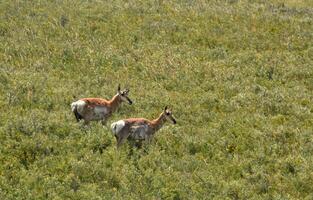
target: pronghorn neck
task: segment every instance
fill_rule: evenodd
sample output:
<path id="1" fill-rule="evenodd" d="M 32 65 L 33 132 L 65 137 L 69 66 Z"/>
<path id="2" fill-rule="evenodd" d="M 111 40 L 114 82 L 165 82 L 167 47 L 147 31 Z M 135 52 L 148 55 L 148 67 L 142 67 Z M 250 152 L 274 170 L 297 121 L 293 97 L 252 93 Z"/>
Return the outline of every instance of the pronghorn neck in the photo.
<path id="1" fill-rule="evenodd" d="M 166 121 L 166 118 L 164 114 L 162 112 L 159 117 L 156 119 L 152 120 L 152 125 L 154 130 L 157 131 L 163 126 Z"/>
<path id="2" fill-rule="evenodd" d="M 122 101 L 119 95 L 117 93 L 109 102 L 110 108 L 111 106 L 111 111 L 115 111 L 119 106 L 122 102 Z"/>

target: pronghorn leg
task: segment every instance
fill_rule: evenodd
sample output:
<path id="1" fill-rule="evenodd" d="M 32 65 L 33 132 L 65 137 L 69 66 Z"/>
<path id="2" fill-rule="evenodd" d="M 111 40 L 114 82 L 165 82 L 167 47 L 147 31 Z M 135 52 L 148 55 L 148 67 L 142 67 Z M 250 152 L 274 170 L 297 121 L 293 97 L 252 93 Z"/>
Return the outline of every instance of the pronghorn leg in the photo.
<path id="1" fill-rule="evenodd" d="M 117 137 L 117 149 L 119 149 L 122 144 L 123 144 L 130 134 L 130 132 L 122 131 L 124 132 L 121 132 L 120 136 Z"/>
<path id="2" fill-rule="evenodd" d="M 82 118 L 83 120 L 83 118 L 80 114 L 77 109 L 77 106 L 75 106 L 73 110 L 73 112 L 78 123 Z"/>
<path id="3" fill-rule="evenodd" d="M 150 145 L 152 141 L 152 137 L 150 136 L 146 136 L 145 139 L 145 143 L 149 145 Z"/>
<path id="4" fill-rule="evenodd" d="M 118 137 L 117 140 L 117 149 L 119 149 L 121 145 L 122 145 L 125 140 L 123 137 Z"/>
<path id="5" fill-rule="evenodd" d="M 79 122 L 81 118 L 80 117 L 78 113 L 76 112 L 74 112 L 75 117 L 77 121 L 78 122 Z"/>

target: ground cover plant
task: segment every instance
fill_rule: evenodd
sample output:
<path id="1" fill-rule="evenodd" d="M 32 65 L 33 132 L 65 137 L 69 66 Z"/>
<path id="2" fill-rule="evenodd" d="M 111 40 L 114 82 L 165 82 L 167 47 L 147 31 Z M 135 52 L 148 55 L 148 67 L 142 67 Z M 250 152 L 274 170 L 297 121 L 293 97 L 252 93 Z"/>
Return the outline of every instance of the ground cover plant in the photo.
<path id="1" fill-rule="evenodd" d="M 313 199 L 313 139 L 312 135 L 313 115 L 312 93 L 313 87 L 313 0 L 266 0 L 148 1 L 103 1 L 91 0 L 63 1 L 59 0 L 39 1 L 1 0 L 0 8 L 0 199 L 7 199 Z M 126 144 L 117 152 L 115 139 L 109 129 L 109 124 L 116 120 L 131 117 L 156 118 L 166 105 L 170 106 L 177 121 L 176 125 L 168 124 L 159 131 L 151 145 L 138 149 Z M 130 88 L 133 105 L 123 105 L 108 122 L 108 126 L 104 127 L 99 123 L 93 123 L 87 128 L 76 122 L 70 108 L 70 103 L 82 97 L 95 97 L 112 98 L 119 83 Z"/>

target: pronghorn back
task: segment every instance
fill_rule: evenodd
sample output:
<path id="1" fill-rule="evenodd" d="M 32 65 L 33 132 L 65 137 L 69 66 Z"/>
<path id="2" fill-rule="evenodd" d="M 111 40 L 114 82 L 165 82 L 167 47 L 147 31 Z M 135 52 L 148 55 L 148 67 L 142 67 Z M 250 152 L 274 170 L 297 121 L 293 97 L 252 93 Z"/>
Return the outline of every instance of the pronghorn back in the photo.
<path id="1" fill-rule="evenodd" d="M 139 123 L 137 124 L 144 123 L 151 123 L 150 120 L 143 118 L 129 118 L 124 120 L 128 123 L 134 124 L 132 123 Z"/>
<path id="2" fill-rule="evenodd" d="M 107 106 L 109 105 L 109 101 L 105 99 L 99 98 L 83 98 L 79 100 L 86 102 L 87 105 L 92 106 L 98 106 L 96 105 L 103 106 Z"/>

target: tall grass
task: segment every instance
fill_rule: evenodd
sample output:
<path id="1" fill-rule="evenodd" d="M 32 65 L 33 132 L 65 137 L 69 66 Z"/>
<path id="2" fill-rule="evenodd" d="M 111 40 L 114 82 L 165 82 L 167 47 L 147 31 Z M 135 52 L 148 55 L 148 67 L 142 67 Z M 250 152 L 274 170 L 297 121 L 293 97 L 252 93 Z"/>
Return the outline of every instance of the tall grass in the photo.
<path id="1" fill-rule="evenodd" d="M 266 1 L 233 0 L 215 1 L 36 1 L 4 0 L 0 3 L 0 199 L 218 199 L 312 199 L 313 183 L 312 165 L 313 141 L 312 135 L 313 115 L 312 96 L 313 84 L 313 23 L 313 1 L 280 1 L 276 0 Z M 157 117 L 165 105 L 170 105 L 178 122 L 176 126 L 167 123 L 157 134 L 153 143 L 140 149 L 133 148 L 127 144 L 117 152 L 115 139 L 109 131 L 109 124 L 116 120 L 131 117 L 144 117 L 150 119 Z M 76 122 L 69 105 L 73 101 L 82 97 L 97 97 L 110 98 L 115 94 L 118 83 L 130 88 L 130 98 L 135 101 L 133 106 L 125 105 L 109 120 L 107 128 L 99 123 L 93 123 L 87 128 Z"/>

